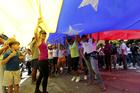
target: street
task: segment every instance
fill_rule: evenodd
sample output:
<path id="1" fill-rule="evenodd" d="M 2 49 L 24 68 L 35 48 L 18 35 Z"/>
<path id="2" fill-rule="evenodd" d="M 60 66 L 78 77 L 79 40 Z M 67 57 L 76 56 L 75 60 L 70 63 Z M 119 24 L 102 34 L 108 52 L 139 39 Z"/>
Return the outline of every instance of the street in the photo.
<path id="1" fill-rule="evenodd" d="M 121 70 L 120 71 L 106 72 L 102 72 L 102 74 L 105 84 L 107 88 L 108 89 L 104 92 L 102 92 L 98 86 L 94 84 L 89 86 L 87 86 L 87 82 L 83 80 L 82 80 L 78 83 L 72 82 L 71 79 L 72 76 L 68 74 L 64 74 L 57 77 L 49 78 L 49 80 L 48 89 L 49 93 L 140 93 L 140 87 L 139 89 L 140 83 L 140 75 L 139 70 L 129 70 L 125 71 Z M 20 93 L 34 93 L 35 87 L 35 85 L 31 84 L 31 79 L 30 77 L 26 77 L 20 86 Z"/>

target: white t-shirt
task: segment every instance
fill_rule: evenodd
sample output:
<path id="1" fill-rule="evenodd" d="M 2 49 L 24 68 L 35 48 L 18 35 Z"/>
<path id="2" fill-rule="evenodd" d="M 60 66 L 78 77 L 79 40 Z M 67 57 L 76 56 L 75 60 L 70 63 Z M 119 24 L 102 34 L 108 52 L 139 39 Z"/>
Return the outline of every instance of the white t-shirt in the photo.
<path id="1" fill-rule="evenodd" d="M 122 52 L 119 46 L 117 49 L 117 53 L 120 54 L 122 54 Z"/>
<path id="2" fill-rule="evenodd" d="M 84 54 L 87 53 L 88 54 L 94 52 L 92 51 L 96 51 L 96 43 L 92 43 L 92 39 L 89 39 L 88 42 L 81 42 L 82 46 L 84 49 Z"/>
<path id="3" fill-rule="evenodd" d="M 53 59 L 53 50 L 48 50 L 48 59 Z"/>
<path id="4" fill-rule="evenodd" d="M 130 48 L 128 46 L 127 48 L 127 53 L 130 54 L 132 53 Z"/>
<path id="5" fill-rule="evenodd" d="M 32 59 L 32 55 L 29 55 L 28 52 L 25 56 L 25 61 L 28 62 L 26 61 L 31 61 Z"/>
<path id="6" fill-rule="evenodd" d="M 58 49 L 53 49 L 53 57 L 58 57 Z"/>
<path id="7" fill-rule="evenodd" d="M 120 47 L 121 49 L 121 53 L 123 49 L 124 51 L 124 55 L 125 55 L 129 54 L 127 52 L 127 47 L 125 43 L 122 43 Z"/>

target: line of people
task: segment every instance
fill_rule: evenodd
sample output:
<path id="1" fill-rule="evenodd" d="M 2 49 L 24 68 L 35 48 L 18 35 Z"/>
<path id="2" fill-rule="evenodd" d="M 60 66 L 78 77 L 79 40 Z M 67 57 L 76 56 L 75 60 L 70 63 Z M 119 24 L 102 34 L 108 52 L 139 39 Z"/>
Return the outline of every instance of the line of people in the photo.
<path id="1" fill-rule="evenodd" d="M 13 89 L 13 83 L 14 85 L 14 89 L 15 93 L 19 93 L 20 74 L 19 67 L 20 62 L 26 62 L 28 70 L 28 75 L 32 74 L 32 84 L 36 83 L 35 93 L 48 93 L 47 90 L 48 77 L 51 76 L 59 74 L 63 74 L 65 66 L 66 67 L 68 67 L 67 72 L 70 73 L 72 72 L 73 78 L 72 76 L 71 81 L 80 82 L 82 76 L 83 76 L 80 71 L 84 71 L 84 76 L 83 78 L 88 81 L 88 85 L 92 85 L 93 83 L 97 83 L 100 87 L 101 89 L 106 90 L 106 88 L 102 79 L 101 75 L 99 71 L 100 69 L 104 69 L 108 71 L 112 71 L 112 67 L 116 68 L 116 64 L 123 65 L 124 70 L 128 69 L 129 66 L 132 62 L 133 66 L 133 67 L 138 66 L 140 66 L 140 44 L 130 44 L 127 46 L 123 40 L 121 42 L 119 47 L 114 43 L 107 41 L 105 41 L 105 45 L 103 47 L 103 45 L 98 48 L 97 47 L 97 42 L 93 39 L 91 35 L 75 36 L 67 37 L 66 39 L 66 43 L 62 45 L 61 44 L 57 44 L 51 45 L 47 43 L 46 42 L 46 37 L 47 33 L 38 25 L 37 26 L 35 34 L 35 35 L 30 44 L 30 49 L 27 49 L 25 54 L 24 55 L 19 51 L 20 45 L 20 43 L 14 39 L 10 39 L 6 41 L 4 41 L 1 36 L 0 38 L 1 47 L 0 52 L 1 56 L 0 67 L 2 69 L 0 74 L 1 80 L 0 78 L 0 83 L 4 86 L 8 86 L 8 93 L 12 93 Z M 43 92 L 41 92 L 39 88 L 42 80 L 43 80 L 42 84 Z M 39 76 L 37 76 L 37 72 L 39 69 Z M 4 87 L 2 87 L 2 91 L 4 91 Z M 24 57 L 26 59 L 23 61 Z"/>
<path id="2" fill-rule="evenodd" d="M 28 75 L 32 74 L 32 84 L 36 83 L 35 93 L 48 93 L 47 88 L 48 81 L 49 75 L 51 78 L 51 76 L 59 74 L 63 74 L 65 67 L 68 67 L 67 71 L 68 73 L 72 73 L 73 77 L 72 75 L 71 81 L 75 81 L 76 83 L 80 82 L 81 78 L 82 75 L 80 71 L 84 71 L 84 76 L 83 78 L 88 81 L 88 85 L 92 85 L 95 81 L 104 91 L 106 88 L 103 81 L 103 80 L 99 71 L 99 70 L 103 70 L 112 71 L 112 67 L 117 70 L 117 64 L 122 65 L 123 65 L 123 69 L 127 70 L 131 63 L 133 67 L 140 67 L 140 43 L 136 44 L 135 43 L 127 45 L 125 43 L 122 39 L 119 46 L 118 46 L 114 43 L 108 41 L 105 41 L 105 45 L 103 45 L 98 48 L 97 47 L 97 42 L 93 39 L 91 35 L 75 36 L 67 37 L 66 40 L 65 44 L 60 44 L 48 45 L 48 43 L 46 39 L 47 33 L 42 29 L 40 25 L 42 22 L 42 18 L 39 18 L 38 21 L 34 34 L 35 34 L 30 44 L 29 43 L 30 48 L 25 51 L 27 52 L 23 54 L 20 50 L 19 52 L 20 46 L 20 42 L 19 42 L 13 38 L 11 39 L 5 40 L 0 36 L 0 69 L 0 83 L 2 92 L 4 93 L 4 86 L 8 86 L 8 93 L 12 93 L 14 86 L 14 89 L 15 93 L 19 93 L 19 85 L 21 78 L 20 66 L 18 65 L 22 62 L 26 62 L 28 70 Z M 42 88 L 43 92 L 39 89 L 42 81 Z M 37 71 L 39 71 L 39 76 L 37 76 Z"/>
<path id="3" fill-rule="evenodd" d="M 100 70 L 107 70 L 112 71 L 112 68 L 116 69 L 120 69 L 117 67 L 123 66 L 123 69 L 126 70 L 130 68 L 131 70 L 131 68 L 135 69 L 140 67 L 140 46 L 139 42 L 138 44 L 132 43 L 134 44 L 126 44 L 122 39 L 119 44 L 114 43 L 110 41 L 110 44 L 109 41 L 106 41 L 104 46 L 102 43 L 98 49 L 99 57 L 99 66 Z"/>
<path id="4" fill-rule="evenodd" d="M 28 56 L 22 55 L 20 51 L 19 52 L 20 44 L 18 41 L 14 40 L 10 40 L 5 47 L 5 43 L 3 47 L 0 51 L 3 57 L 0 63 L 1 67 L 5 65 L 5 69 L 3 74 L 4 76 L 2 80 L 2 85 L 4 86 L 8 86 L 8 93 L 12 93 L 13 89 L 13 84 L 15 93 L 19 93 L 20 74 L 19 67 L 20 62 L 25 62 L 22 60 L 32 54 L 31 58 L 26 58 L 30 60 L 26 60 L 28 65 L 29 70 L 28 74 L 32 74 L 32 83 L 36 83 L 35 93 L 48 93 L 47 89 L 48 79 L 49 75 L 55 74 L 59 74 L 63 73 L 65 65 L 66 66 L 68 66 L 68 70 L 66 70 L 70 73 L 71 71 L 73 76 L 71 80 L 72 81 L 79 82 L 81 78 L 82 74 L 81 76 L 80 70 L 84 70 L 84 79 L 88 81 L 88 85 L 92 85 L 93 83 L 97 83 L 100 87 L 102 90 L 106 90 L 106 88 L 102 79 L 101 75 L 99 71 L 98 63 L 98 59 L 97 42 L 93 39 L 91 35 L 83 35 L 82 37 L 78 36 L 67 37 L 66 42 L 64 45 L 54 45 L 48 46 L 48 44 L 46 38 L 47 33 L 38 25 L 40 24 L 42 19 L 39 19 L 38 22 L 37 26 L 35 30 L 35 35 L 30 44 L 30 49 L 27 50 L 27 52 Z M 110 62 L 106 64 L 107 69 L 110 69 Z M 41 91 L 40 90 L 40 86 L 42 80 L 42 88 L 43 92 Z M 110 46 L 107 41 L 105 47 L 110 47 Z M 39 69 L 39 76 L 37 76 L 37 72 Z M 104 51 L 107 51 L 109 51 L 108 50 L 104 48 Z M 106 56 L 110 56 L 105 52 Z M 31 71 L 30 65 L 31 64 L 32 69 Z M 125 51 L 122 52 L 125 53 Z M 124 47 L 123 45 L 122 48 Z M 105 59 L 108 60 L 110 59 Z"/>

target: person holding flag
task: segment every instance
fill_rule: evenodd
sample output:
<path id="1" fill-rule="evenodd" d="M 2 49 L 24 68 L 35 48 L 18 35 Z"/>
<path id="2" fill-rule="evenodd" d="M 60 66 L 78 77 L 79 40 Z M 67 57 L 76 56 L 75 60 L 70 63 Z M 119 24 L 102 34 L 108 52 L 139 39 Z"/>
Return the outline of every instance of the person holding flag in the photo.
<path id="1" fill-rule="evenodd" d="M 81 43 L 84 51 L 84 55 L 82 56 L 86 64 L 88 70 L 89 78 L 90 80 L 88 85 L 92 84 L 94 79 L 96 79 L 93 77 L 96 77 L 97 81 L 97 83 L 104 92 L 106 89 L 106 88 L 104 84 L 98 68 L 98 59 L 97 55 L 96 46 L 97 46 L 94 40 L 93 40 L 91 35 L 89 35 L 89 39 L 86 35 L 83 35 L 82 38 L 82 42 Z"/>
<path id="2" fill-rule="evenodd" d="M 46 37 L 47 33 L 44 31 L 40 25 L 43 21 L 43 18 L 42 17 L 38 19 L 38 23 L 36 28 L 35 31 L 35 38 L 37 45 L 37 46 L 39 50 L 39 59 L 38 57 L 39 62 L 38 60 L 39 72 L 40 72 L 37 80 L 36 85 L 35 93 L 42 93 L 39 88 L 42 80 L 43 79 L 42 85 L 43 89 L 43 93 L 48 93 L 47 91 L 47 87 L 49 74 L 48 59 L 48 50 L 46 42 Z"/>

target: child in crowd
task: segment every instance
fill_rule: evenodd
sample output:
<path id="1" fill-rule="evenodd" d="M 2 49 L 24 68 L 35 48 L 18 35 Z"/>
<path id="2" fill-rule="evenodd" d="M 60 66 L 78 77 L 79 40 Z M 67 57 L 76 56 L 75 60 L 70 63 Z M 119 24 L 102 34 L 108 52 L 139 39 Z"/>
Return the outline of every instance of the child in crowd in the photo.
<path id="1" fill-rule="evenodd" d="M 58 54 L 58 63 L 57 68 L 58 66 L 58 71 L 60 71 L 60 73 L 63 73 L 63 69 L 65 62 L 66 64 L 65 52 L 66 52 L 61 44 L 60 47 Z"/>
<path id="2" fill-rule="evenodd" d="M 2 62 L 3 62 L 4 65 L 5 63 L 5 69 L 4 73 L 3 84 L 4 86 L 8 86 L 8 93 L 12 93 L 13 89 L 13 85 L 14 87 L 14 89 L 15 93 L 19 93 L 19 88 L 20 78 L 20 74 L 19 67 L 20 59 L 23 59 L 24 57 L 19 55 L 19 51 L 18 53 L 20 43 L 16 41 L 13 41 L 9 43 L 9 45 L 10 49 L 4 53 Z"/>

